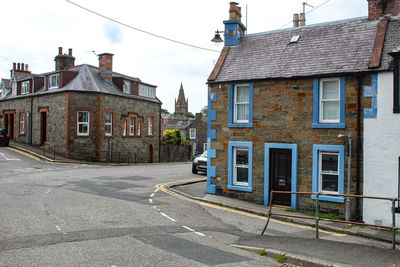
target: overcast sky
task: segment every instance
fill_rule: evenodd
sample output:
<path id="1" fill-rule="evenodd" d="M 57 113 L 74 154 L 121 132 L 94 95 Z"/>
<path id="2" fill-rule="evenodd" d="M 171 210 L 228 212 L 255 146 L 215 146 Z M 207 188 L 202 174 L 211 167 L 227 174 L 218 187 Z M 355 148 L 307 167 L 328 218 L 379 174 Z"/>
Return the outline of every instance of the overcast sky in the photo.
<path id="1" fill-rule="evenodd" d="M 65 52 L 72 47 L 76 65 L 85 63 L 98 66 L 98 59 L 91 51 L 98 53 L 110 52 L 114 54 L 113 71 L 139 78 L 143 81 L 157 86 L 157 96 L 163 103 L 163 108 L 174 112 L 174 103 L 182 81 L 186 96 L 189 100 L 189 111 L 196 113 L 207 104 L 207 79 L 220 53 L 197 49 L 174 43 L 148 35 L 110 21 L 81 9 L 64 0 L 28 0 L 10 1 L 2 0 L 0 4 L 1 14 L 0 69 L 0 78 L 9 78 L 13 61 L 28 64 L 32 73 L 44 73 L 54 69 L 54 58 L 58 53 L 58 47 L 63 47 Z M 223 30 L 223 20 L 228 20 L 229 0 L 205 0 L 201 1 L 183 0 L 124 0 L 70 0 L 80 5 L 134 27 L 175 40 L 210 49 L 220 51 L 222 47 L 210 42 L 215 30 Z M 249 33 L 261 32 L 278 29 L 289 23 L 286 27 L 290 27 L 293 13 L 301 13 L 303 0 L 282 0 L 278 1 L 264 0 L 244 0 L 239 2 L 243 12 L 242 23 L 246 22 L 245 10 L 247 5 L 248 15 L 247 24 Z M 306 15 L 307 25 L 367 15 L 367 0 L 308 0 L 308 4 L 315 7 L 328 2 Z M 313 9 L 307 6 L 306 12 Z"/>

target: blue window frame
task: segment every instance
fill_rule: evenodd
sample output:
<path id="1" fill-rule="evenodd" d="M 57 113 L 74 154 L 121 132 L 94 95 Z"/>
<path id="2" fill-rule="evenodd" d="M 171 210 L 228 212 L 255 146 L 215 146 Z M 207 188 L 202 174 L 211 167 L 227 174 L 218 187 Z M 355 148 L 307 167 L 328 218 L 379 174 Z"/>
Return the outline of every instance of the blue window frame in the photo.
<path id="1" fill-rule="evenodd" d="M 344 76 L 339 78 L 332 78 L 320 79 L 318 78 L 314 79 L 313 90 L 313 121 L 312 128 L 334 128 L 345 129 L 345 80 Z"/>
<path id="2" fill-rule="evenodd" d="M 316 193 L 318 192 L 338 194 L 344 194 L 344 163 L 345 159 L 344 146 L 340 145 L 320 145 L 314 144 L 313 149 L 312 181 L 312 191 Z M 344 197 L 320 195 L 318 199 L 326 201 L 342 203 L 344 202 Z M 315 199 L 315 195 L 312 195 L 311 199 Z"/>
<path id="3" fill-rule="evenodd" d="M 254 85 L 251 81 L 250 83 L 236 83 L 238 84 L 231 83 L 229 87 L 229 114 L 228 127 L 233 128 L 253 128 L 253 91 Z"/>
<path id="4" fill-rule="evenodd" d="M 252 142 L 244 142 L 230 141 L 228 144 L 228 184 L 227 188 L 233 190 L 237 190 L 241 191 L 252 192 L 252 162 L 253 146 Z"/>

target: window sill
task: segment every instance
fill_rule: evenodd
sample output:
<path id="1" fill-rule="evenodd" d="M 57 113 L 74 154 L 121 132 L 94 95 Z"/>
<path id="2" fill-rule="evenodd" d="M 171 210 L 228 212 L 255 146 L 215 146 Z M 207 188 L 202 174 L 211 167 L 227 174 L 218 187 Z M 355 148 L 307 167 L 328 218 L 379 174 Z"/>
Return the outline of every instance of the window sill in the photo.
<path id="1" fill-rule="evenodd" d="M 253 128 L 253 123 L 228 123 L 228 127 L 231 128 Z"/>
<path id="2" fill-rule="evenodd" d="M 77 134 L 78 137 L 89 137 L 89 134 Z"/>
<path id="3" fill-rule="evenodd" d="M 312 123 L 312 128 L 322 128 L 339 129 L 344 129 L 346 128 L 345 123 Z"/>
<path id="4" fill-rule="evenodd" d="M 320 195 L 319 198 L 319 200 L 333 202 L 340 203 L 344 203 L 344 197 L 340 196 L 334 196 Z M 312 194 L 311 199 L 315 200 L 317 196 L 313 195 Z"/>
<path id="5" fill-rule="evenodd" d="M 227 188 L 231 190 L 243 191 L 248 192 L 252 192 L 252 188 L 247 186 L 246 188 L 246 186 L 230 185 L 228 184 Z"/>

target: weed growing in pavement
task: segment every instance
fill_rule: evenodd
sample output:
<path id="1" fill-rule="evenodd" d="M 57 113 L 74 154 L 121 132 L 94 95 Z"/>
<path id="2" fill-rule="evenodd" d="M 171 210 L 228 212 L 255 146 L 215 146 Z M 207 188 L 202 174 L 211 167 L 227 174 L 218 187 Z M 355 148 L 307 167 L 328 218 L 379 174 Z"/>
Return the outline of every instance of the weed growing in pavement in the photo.
<path id="1" fill-rule="evenodd" d="M 344 220 L 344 218 L 343 217 L 332 214 L 320 213 L 319 214 L 319 218 L 329 219 L 338 220 Z M 310 211 L 306 211 L 306 212 L 303 213 L 310 216 L 315 216 L 315 212 Z"/>
<path id="2" fill-rule="evenodd" d="M 267 254 L 265 250 L 266 249 L 263 249 L 257 253 L 262 256 L 266 256 Z"/>
<path id="3" fill-rule="evenodd" d="M 290 208 L 286 208 L 285 211 L 288 212 L 296 212 L 296 210 L 292 208 L 288 207 Z"/>
<path id="4" fill-rule="evenodd" d="M 286 257 L 285 254 L 278 254 L 277 256 L 276 254 L 275 260 L 280 263 L 284 263 L 286 261 Z"/>

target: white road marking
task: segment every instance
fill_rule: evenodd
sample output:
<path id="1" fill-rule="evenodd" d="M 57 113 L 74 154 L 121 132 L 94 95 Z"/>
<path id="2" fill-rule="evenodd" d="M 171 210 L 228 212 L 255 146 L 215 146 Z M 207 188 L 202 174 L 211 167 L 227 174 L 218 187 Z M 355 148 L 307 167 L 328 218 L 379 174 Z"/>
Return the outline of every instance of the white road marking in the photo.
<path id="1" fill-rule="evenodd" d="M 194 232 L 196 231 L 186 226 L 181 226 L 184 228 L 192 232 Z"/>
<path id="2" fill-rule="evenodd" d="M 157 193 L 159 189 L 158 188 L 154 190 L 154 193 Z"/>
<path id="3" fill-rule="evenodd" d="M 21 159 L 13 158 L 8 158 L 5 154 L 0 152 L 0 155 L 6 160 L 15 160 L 19 161 Z"/>
<path id="4" fill-rule="evenodd" d="M 176 222 L 176 220 L 170 217 L 166 214 L 162 212 L 160 212 L 161 215 L 165 217 L 174 222 Z"/>
<path id="5" fill-rule="evenodd" d="M 206 235 L 200 232 L 194 232 L 194 233 L 203 237 L 207 236 Z"/>
<path id="6" fill-rule="evenodd" d="M 154 209 L 157 210 L 157 206 L 153 206 Z"/>
<path id="7" fill-rule="evenodd" d="M 50 193 L 53 189 L 52 187 L 51 189 L 49 189 L 46 193 L 46 194 Z"/>
<path id="8" fill-rule="evenodd" d="M 200 232 L 198 232 L 191 228 L 186 226 L 181 226 L 184 228 L 189 231 L 194 233 L 200 236 L 205 237 L 206 235 Z"/>
<path id="9" fill-rule="evenodd" d="M 149 196 L 152 198 L 154 197 L 155 193 L 153 193 Z"/>
<path id="10" fill-rule="evenodd" d="M 57 225 L 55 225 L 56 229 L 60 231 L 61 231 L 61 228 Z"/>
<path id="11" fill-rule="evenodd" d="M 149 200 L 150 204 L 153 204 L 153 200 L 150 198 Z"/>

